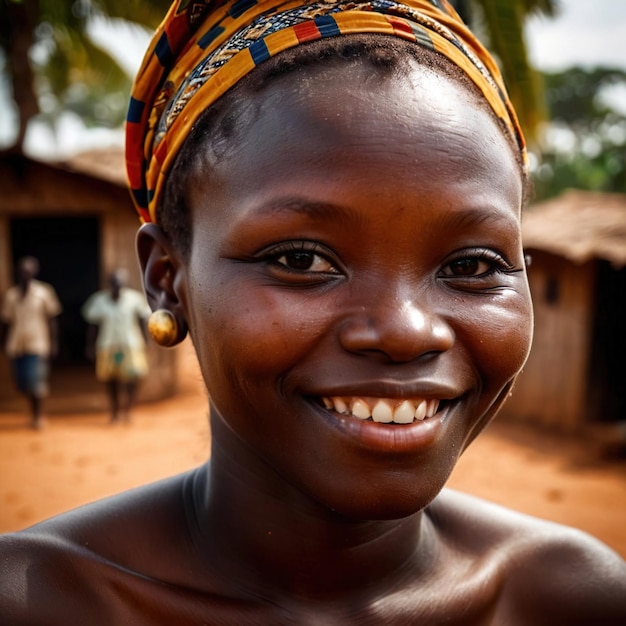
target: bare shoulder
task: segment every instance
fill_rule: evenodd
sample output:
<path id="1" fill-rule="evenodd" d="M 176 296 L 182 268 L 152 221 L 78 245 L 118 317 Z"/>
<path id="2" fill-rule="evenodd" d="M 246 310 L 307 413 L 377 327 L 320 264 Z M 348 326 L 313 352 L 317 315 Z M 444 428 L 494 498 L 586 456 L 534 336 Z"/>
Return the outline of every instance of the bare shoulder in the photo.
<path id="1" fill-rule="evenodd" d="M 488 557 L 492 566 L 503 577 L 496 623 L 517 624 L 566 624 L 570 626 L 587 624 L 620 625 L 626 624 L 626 560 L 600 541 L 582 531 L 522 514 L 471 496 L 446 489 L 431 507 L 430 514 L 446 535 L 452 537 L 466 549 Z"/>
<path id="2" fill-rule="evenodd" d="M 168 571 L 166 563 L 176 562 L 175 551 L 180 548 L 172 537 L 184 537 L 185 515 L 180 486 L 185 478 L 177 477 L 99 501 L 50 519 L 23 531 L 0 536 L 0 615 L 12 625 L 51 623 L 125 623 L 114 620 L 112 611 L 119 610 L 112 601 L 113 597 L 123 596 L 122 589 L 149 596 L 151 586 L 158 587 L 167 576 L 176 576 L 176 572 Z"/>
<path id="3" fill-rule="evenodd" d="M 85 588 L 80 579 L 91 580 L 95 571 L 96 559 L 85 557 L 87 553 L 70 540 L 52 533 L 33 531 L 13 533 L 0 536 L 0 614 L 7 623 L 15 625 L 43 623 L 46 618 L 43 607 L 49 606 L 48 617 L 55 614 L 54 605 L 59 602 L 59 590 L 73 588 L 72 596 L 62 594 L 67 602 L 81 601 L 81 592 Z"/>

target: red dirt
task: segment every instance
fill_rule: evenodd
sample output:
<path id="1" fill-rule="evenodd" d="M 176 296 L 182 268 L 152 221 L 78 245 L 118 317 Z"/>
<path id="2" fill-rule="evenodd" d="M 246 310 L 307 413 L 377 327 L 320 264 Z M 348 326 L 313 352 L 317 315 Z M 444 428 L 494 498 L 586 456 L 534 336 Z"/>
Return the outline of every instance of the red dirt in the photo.
<path id="1" fill-rule="evenodd" d="M 183 353 L 184 380 L 191 381 L 175 399 L 136 407 L 131 425 L 110 426 L 105 413 L 49 416 L 46 429 L 36 432 L 26 427 L 26 417 L 16 414 L 0 414 L 0 532 L 16 530 L 73 507 L 119 491 L 188 469 L 203 462 L 208 454 L 210 437 L 207 422 L 207 406 L 193 359 Z M 474 442 L 462 458 L 449 483 L 453 487 L 528 513 L 581 528 L 598 537 L 626 557 L 626 459 L 603 460 L 582 441 L 537 432 L 527 426 L 496 422 Z"/>

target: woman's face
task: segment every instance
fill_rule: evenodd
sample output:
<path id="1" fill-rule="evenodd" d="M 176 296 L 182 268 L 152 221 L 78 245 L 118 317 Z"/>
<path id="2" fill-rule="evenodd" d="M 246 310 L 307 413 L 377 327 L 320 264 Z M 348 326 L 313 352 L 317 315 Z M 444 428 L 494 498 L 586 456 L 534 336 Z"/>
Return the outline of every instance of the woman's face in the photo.
<path id="1" fill-rule="evenodd" d="M 532 315 L 520 237 L 521 178 L 512 153 L 496 122 L 477 104 L 476 97 L 450 80 L 415 63 L 407 77 L 383 79 L 367 67 L 309 69 L 304 77 L 288 76 L 274 81 L 257 98 L 257 114 L 209 177 L 195 176 L 189 190 L 192 225 L 192 248 L 184 274 L 182 301 L 212 403 L 212 420 L 227 428 L 214 428 L 214 445 L 240 446 L 238 463 L 261 459 L 267 480 L 285 482 L 314 501 L 350 517 L 369 519 L 399 517 L 421 509 L 439 493 L 463 449 L 495 414 L 527 356 L 531 340 Z"/>

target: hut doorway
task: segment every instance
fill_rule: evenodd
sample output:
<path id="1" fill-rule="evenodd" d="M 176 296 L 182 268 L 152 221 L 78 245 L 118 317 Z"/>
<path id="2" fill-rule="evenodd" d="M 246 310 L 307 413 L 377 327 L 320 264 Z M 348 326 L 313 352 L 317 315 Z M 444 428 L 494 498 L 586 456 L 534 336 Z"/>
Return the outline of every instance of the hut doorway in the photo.
<path id="1" fill-rule="evenodd" d="M 598 261 L 598 267 L 595 305 L 595 315 L 592 339 L 591 369 L 589 378 L 591 387 L 589 396 L 591 401 L 590 414 L 597 416 L 600 421 L 619 421 L 626 420 L 626 376 L 624 366 L 626 362 L 626 268 L 616 269 L 605 261 Z"/>
<path id="2" fill-rule="evenodd" d="M 13 267 L 21 256 L 32 255 L 39 259 L 41 267 L 39 279 L 54 285 L 63 307 L 63 313 L 60 317 L 60 351 L 55 367 L 67 367 L 84 365 L 86 361 L 84 354 L 86 325 L 80 313 L 81 306 L 90 295 L 99 288 L 100 267 L 99 234 L 99 222 L 97 217 L 43 217 L 13 218 L 10 222 Z"/>

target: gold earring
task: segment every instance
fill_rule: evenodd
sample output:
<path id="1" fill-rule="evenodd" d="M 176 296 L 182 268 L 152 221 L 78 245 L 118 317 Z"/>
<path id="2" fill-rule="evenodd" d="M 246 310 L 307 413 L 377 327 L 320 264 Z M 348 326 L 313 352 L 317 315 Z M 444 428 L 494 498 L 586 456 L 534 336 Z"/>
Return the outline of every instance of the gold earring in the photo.
<path id="1" fill-rule="evenodd" d="M 171 347 L 182 341 L 183 337 L 179 337 L 180 334 L 179 325 L 176 318 L 173 313 L 165 309 L 158 309 L 152 312 L 148 320 L 147 328 L 150 335 L 157 344 L 164 347 Z"/>

